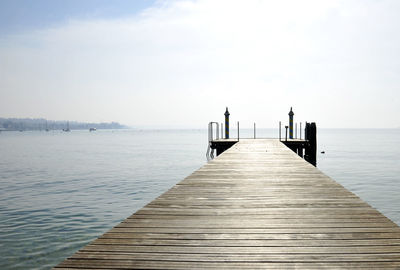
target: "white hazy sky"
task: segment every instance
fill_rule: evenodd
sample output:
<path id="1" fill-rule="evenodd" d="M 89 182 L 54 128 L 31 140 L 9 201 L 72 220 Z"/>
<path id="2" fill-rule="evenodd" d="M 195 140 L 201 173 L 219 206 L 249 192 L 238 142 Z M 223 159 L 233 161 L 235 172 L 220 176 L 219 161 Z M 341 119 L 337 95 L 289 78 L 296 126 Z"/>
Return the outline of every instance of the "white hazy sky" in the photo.
<path id="1" fill-rule="evenodd" d="M 145 1 L 129 5 L 120 0 L 108 14 L 109 4 L 99 11 L 99 6 L 109 1 L 92 1 L 93 5 L 80 10 L 79 1 L 44 1 L 30 2 L 30 7 L 23 6 L 26 1 L 2 1 L 0 7 L 16 20 L 0 20 L 0 117 L 41 117 L 54 120 L 101 121 L 115 121 L 132 126 L 147 126 L 204 128 L 210 120 L 222 122 L 225 106 L 229 106 L 232 121 L 241 121 L 241 127 L 251 127 L 254 121 L 260 127 L 276 127 L 279 120 L 287 121 L 287 113 L 292 105 L 295 113 L 295 121 L 315 121 L 319 127 L 378 127 L 400 127 L 400 0 L 295 1 L 236 1 L 232 0 L 166 1 Z M 56 14 L 42 8 L 51 3 L 76 5 L 70 13 L 64 14 L 62 5 Z"/>

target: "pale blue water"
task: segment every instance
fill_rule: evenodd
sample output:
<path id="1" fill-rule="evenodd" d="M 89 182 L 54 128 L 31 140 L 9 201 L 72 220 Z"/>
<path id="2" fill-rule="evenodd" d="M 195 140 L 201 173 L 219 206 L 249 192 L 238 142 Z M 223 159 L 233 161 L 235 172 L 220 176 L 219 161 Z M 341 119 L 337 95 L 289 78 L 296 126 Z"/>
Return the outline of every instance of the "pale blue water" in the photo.
<path id="1" fill-rule="evenodd" d="M 318 168 L 351 191 L 358 195 L 365 201 L 384 214 L 396 223 L 400 225 L 400 129 L 355 129 L 351 130 L 347 129 L 340 130 L 328 129 L 320 129 L 318 136 L 318 146 L 320 151 L 325 150 L 326 154 L 319 154 L 317 158 Z"/>
<path id="2" fill-rule="evenodd" d="M 128 130 L 99 130 L 91 133 L 87 131 L 75 131 L 64 133 L 59 131 L 45 132 L 0 132 L 0 269 L 49 269 L 89 242 L 114 226 L 181 180 L 206 162 L 207 130 L 174 130 L 152 131 Z M 318 168 L 352 191 L 400 225 L 400 129 L 386 130 L 326 130 L 320 129 L 318 135 L 319 150 L 325 150 L 326 154 L 318 156 Z M 277 137 L 278 131 L 272 130 L 257 130 L 258 137 Z M 240 136 L 252 136 L 252 130 L 243 130 Z M 232 129 L 231 134 L 237 133 Z"/>

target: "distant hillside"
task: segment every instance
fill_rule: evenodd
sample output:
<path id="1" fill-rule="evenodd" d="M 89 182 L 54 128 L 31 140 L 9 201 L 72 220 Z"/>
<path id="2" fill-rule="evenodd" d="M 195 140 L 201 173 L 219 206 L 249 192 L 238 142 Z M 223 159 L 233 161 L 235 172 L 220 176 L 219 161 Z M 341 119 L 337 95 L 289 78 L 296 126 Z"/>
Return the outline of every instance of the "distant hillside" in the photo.
<path id="1" fill-rule="evenodd" d="M 126 128 L 126 127 L 116 122 L 106 123 L 84 123 L 72 121 L 57 121 L 42 119 L 18 118 L 0 118 L 0 130 L 18 131 L 21 130 L 45 130 L 46 128 L 50 130 L 61 130 L 67 128 L 68 124 L 71 130 L 86 129 L 92 128 L 101 129 L 117 129 Z"/>

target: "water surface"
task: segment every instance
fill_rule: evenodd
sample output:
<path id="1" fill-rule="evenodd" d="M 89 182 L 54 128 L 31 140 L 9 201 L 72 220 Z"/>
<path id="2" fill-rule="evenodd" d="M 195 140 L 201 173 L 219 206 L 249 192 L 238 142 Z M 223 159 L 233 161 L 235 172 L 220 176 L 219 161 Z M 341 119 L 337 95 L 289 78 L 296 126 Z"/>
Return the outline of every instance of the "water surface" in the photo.
<path id="1" fill-rule="evenodd" d="M 0 269 L 49 269 L 136 211 L 197 169 L 206 163 L 207 130 L 99 130 L 95 132 L 81 131 L 74 131 L 67 133 L 59 131 L 43 132 L 0 132 L 0 252 L 1 256 Z M 396 222 L 400 225 L 400 130 L 328 130 L 320 129 L 318 133 L 319 150 L 324 150 L 326 154 L 318 154 L 318 168 L 340 183 Z M 271 129 L 260 130 L 256 131 L 258 137 L 277 137 L 278 131 Z M 253 137 L 252 130 L 241 130 L 241 137 Z M 231 134 L 238 134 L 233 129 Z"/>

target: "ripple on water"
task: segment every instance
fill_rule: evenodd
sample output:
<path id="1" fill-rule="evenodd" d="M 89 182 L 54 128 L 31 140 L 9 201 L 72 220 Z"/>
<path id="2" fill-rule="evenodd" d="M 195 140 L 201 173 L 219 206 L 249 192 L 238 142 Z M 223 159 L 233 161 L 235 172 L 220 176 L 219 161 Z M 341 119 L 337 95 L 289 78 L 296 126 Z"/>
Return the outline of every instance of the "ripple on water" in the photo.
<path id="1" fill-rule="evenodd" d="M 0 142 L 1 155 L 0 160 L 0 252 L 2 257 L 0 264 L 0 270 L 33 269 L 49 269 L 91 241 L 146 204 L 206 162 L 204 157 L 207 139 L 207 131 L 99 131 L 94 134 L 84 131 L 74 131 L 69 134 L 58 132 L 51 133 L 35 132 L 21 134 L 3 133 Z M 318 164 L 320 169 L 400 224 L 399 180 L 400 170 L 399 158 L 400 149 L 391 147 L 399 144 L 400 132 L 395 132 L 389 136 L 384 132 L 372 131 L 373 136 L 364 136 L 364 132 L 332 130 L 328 131 L 321 130 L 319 137 L 320 149 L 326 150 L 326 155 L 319 155 Z M 272 135 L 278 134 L 275 130 Z"/>

